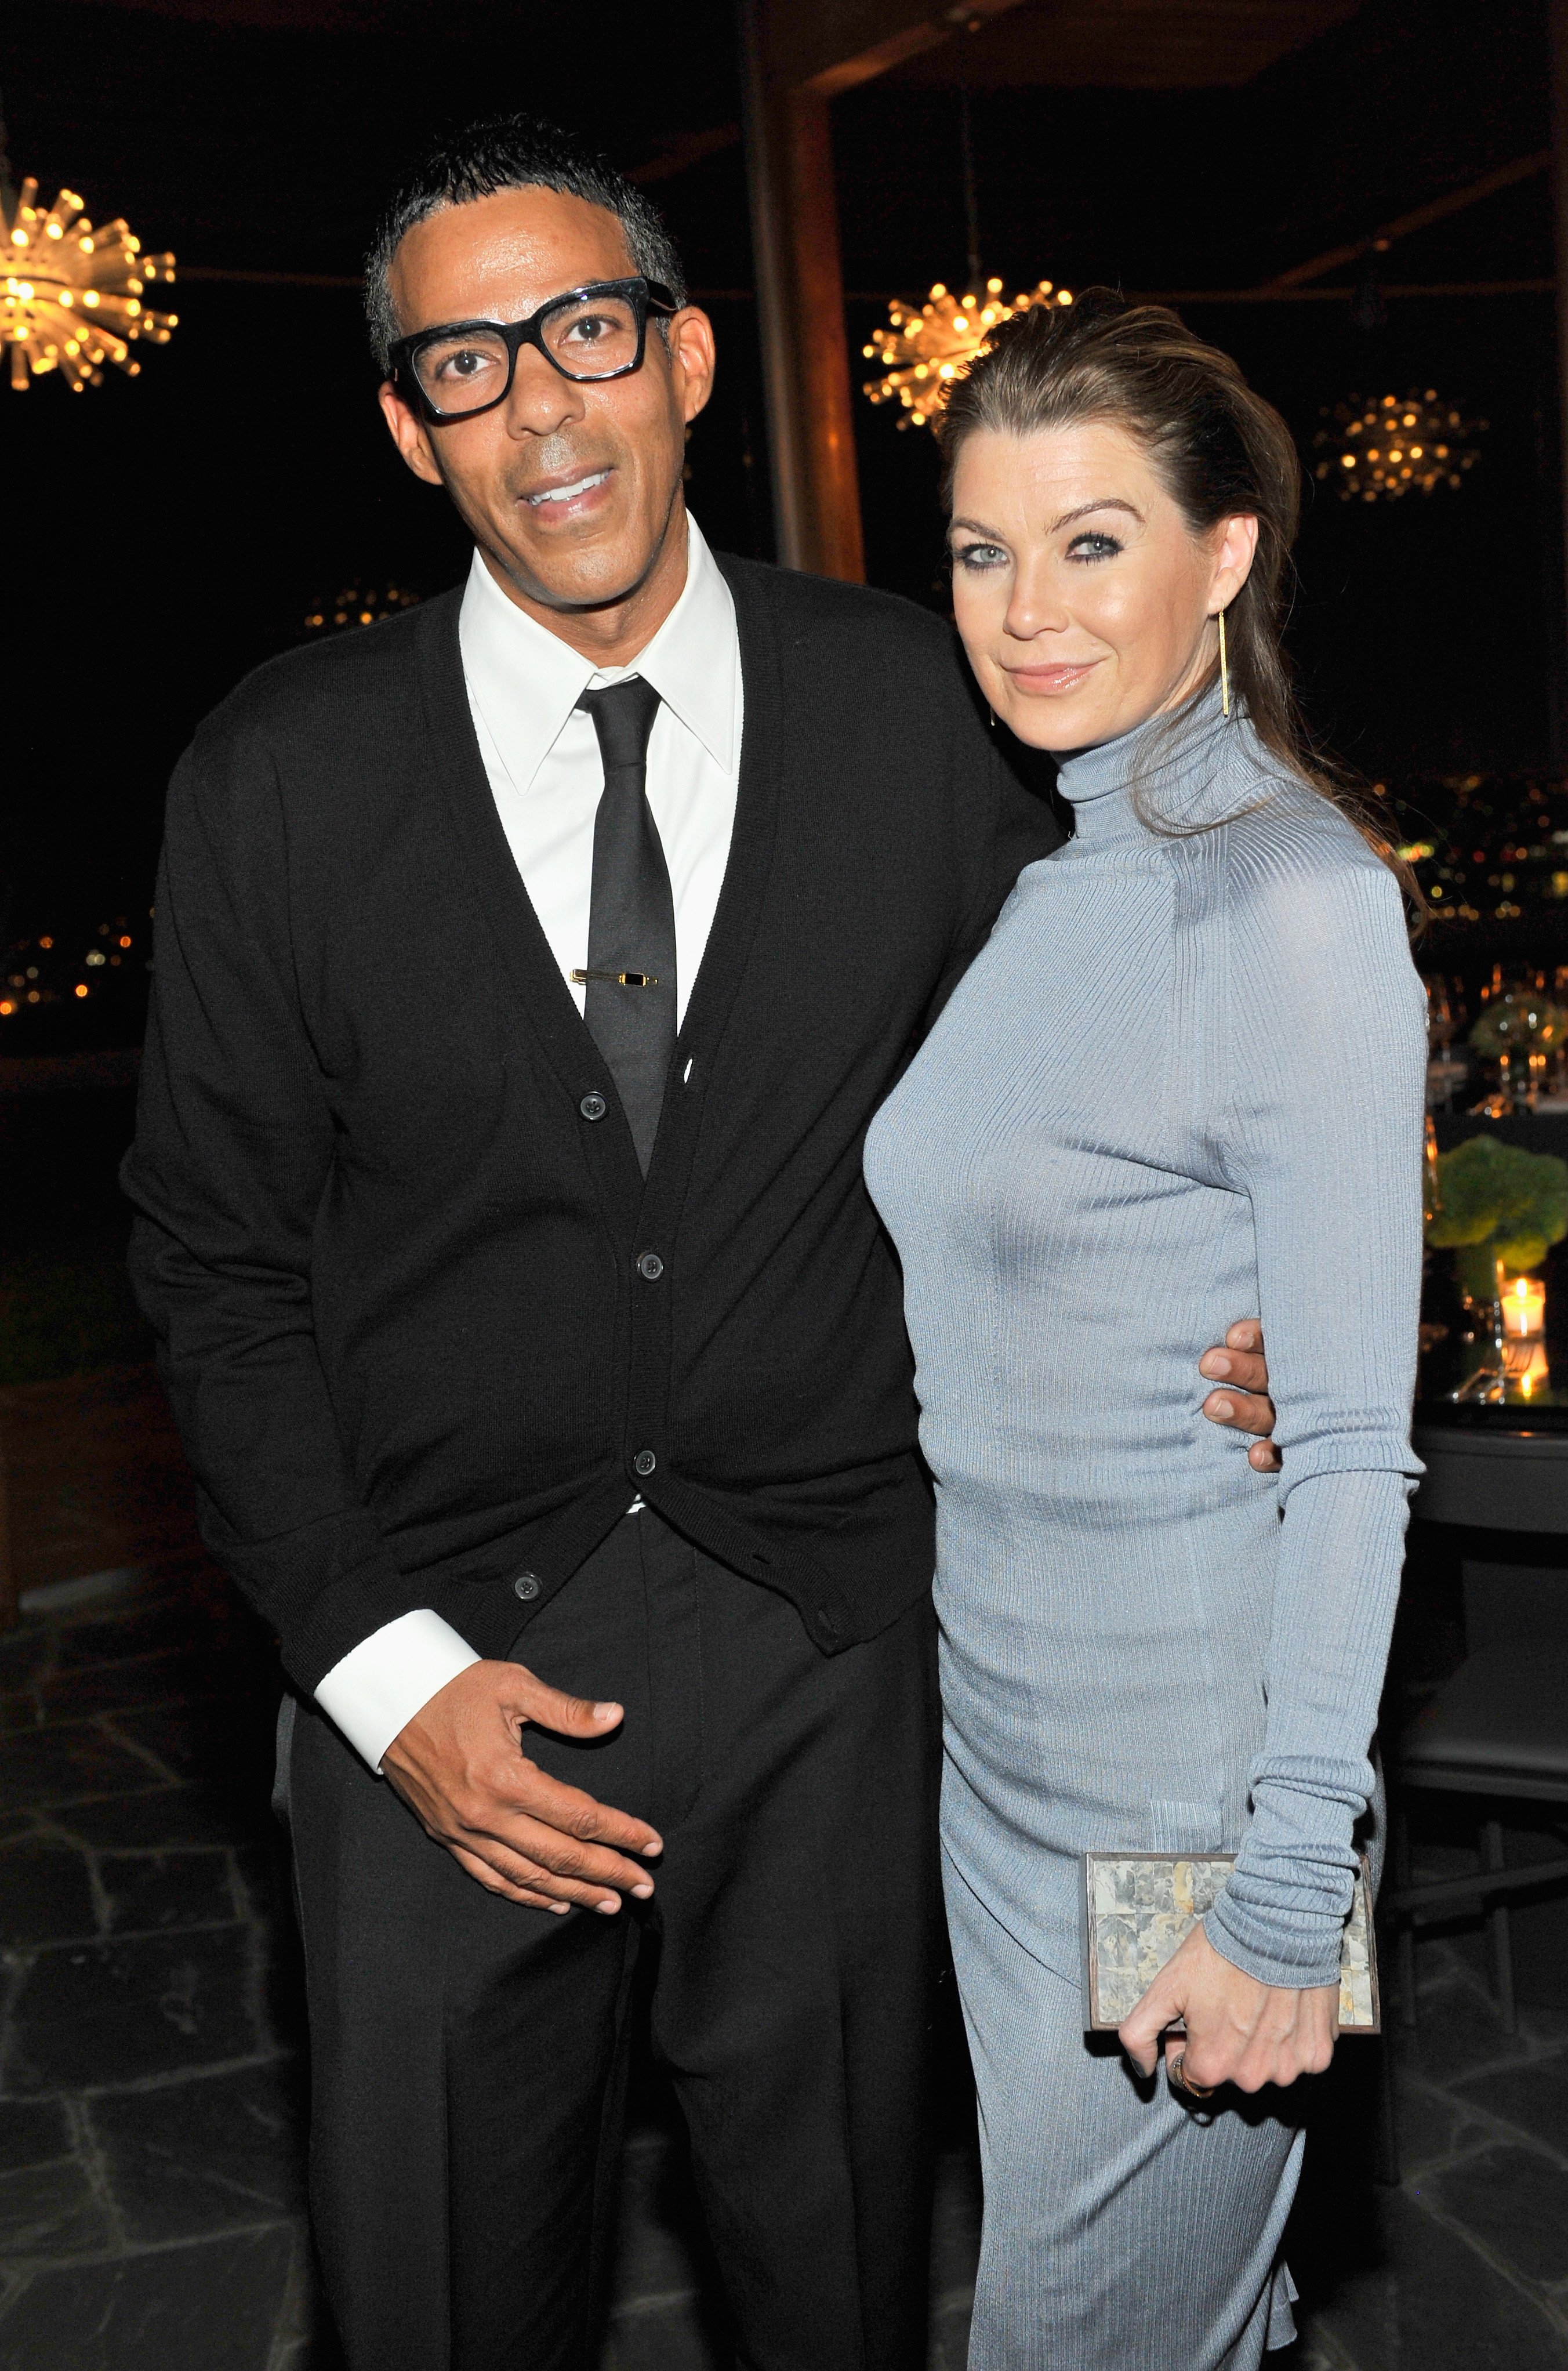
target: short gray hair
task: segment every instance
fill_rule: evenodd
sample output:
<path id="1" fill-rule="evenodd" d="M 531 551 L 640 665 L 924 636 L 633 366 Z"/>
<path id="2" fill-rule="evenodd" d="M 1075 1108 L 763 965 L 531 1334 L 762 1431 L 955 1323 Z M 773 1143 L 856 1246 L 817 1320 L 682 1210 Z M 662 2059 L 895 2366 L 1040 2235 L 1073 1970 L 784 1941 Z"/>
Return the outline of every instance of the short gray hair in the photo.
<path id="1" fill-rule="evenodd" d="M 475 122 L 447 138 L 407 178 L 384 211 L 365 260 L 364 302 L 372 345 L 383 372 L 389 368 L 390 347 L 402 332 L 390 298 L 389 271 L 398 248 L 410 228 L 449 206 L 471 202 L 503 190 L 542 187 L 582 199 L 614 214 L 622 226 L 631 262 L 638 272 L 666 286 L 679 305 L 686 301 L 686 282 L 676 249 L 658 212 L 634 185 L 603 157 L 549 121 L 523 113 Z"/>

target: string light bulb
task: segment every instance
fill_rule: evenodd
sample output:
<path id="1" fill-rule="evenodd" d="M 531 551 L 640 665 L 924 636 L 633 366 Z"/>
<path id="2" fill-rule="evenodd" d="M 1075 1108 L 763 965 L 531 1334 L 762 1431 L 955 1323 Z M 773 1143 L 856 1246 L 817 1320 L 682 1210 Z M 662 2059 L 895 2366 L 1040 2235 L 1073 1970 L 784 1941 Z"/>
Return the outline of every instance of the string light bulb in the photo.
<path id="1" fill-rule="evenodd" d="M 140 373 L 133 350 L 137 343 L 167 344 L 179 316 L 156 310 L 143 301 L 149 288 L 172 283 L 176 265 L 172 254 L 147 256 L 122 219 L 97 227 L 86 217 L 82 198 L 63 189 L 47 212 L 37 204 L 37 179 L 29 178 L 9 206 L 0 195 L 0 344 L 9 347 L 9 384 L 17 391 L 28 389 L 33 378 L 56 371 L 74 392 L 102 384 L 102 364 L 111 362 L 133 377 Z"/>
<path id="2" fill-rule="evenodd" d="M 899 428 L 928 425 L 944 405 L 952 384 L 988 346 L 992 334 L 1004 322 L 1035 306 L 1070 306 L 1073 294 L 1045 279 L 1009 301 L 1003 295 L 1003 281 L 992 277 L 984 285 L 957 295 L 939 281 L 921 306 L 894 300 L 889 306 L 890 326 L 875 329 L 862 350 L 864 358 L 880 365 L 882 376 L 863 383 L 863 391 L 874 405 L 894 401 L 900 407 Z"/>
<path id="3" fill-rule="evenodd" d="M 1343 500 L 1392 500 L 1417 490 L 1428 495 L 1443 484 L 1457 489 L 1479 456 L 1471 438 L 1487 428 L 1486 421 L 1466 421 L 1460 411 L 1429 388 L 1400 398 L 1390 393 L 1374 400 L 1352 398 L 1323 415 L 1332 422 L 1317 433 L 1313 446 L 1324 456 L 1314 467 L 1318 480 L 1332 485 Z"/>

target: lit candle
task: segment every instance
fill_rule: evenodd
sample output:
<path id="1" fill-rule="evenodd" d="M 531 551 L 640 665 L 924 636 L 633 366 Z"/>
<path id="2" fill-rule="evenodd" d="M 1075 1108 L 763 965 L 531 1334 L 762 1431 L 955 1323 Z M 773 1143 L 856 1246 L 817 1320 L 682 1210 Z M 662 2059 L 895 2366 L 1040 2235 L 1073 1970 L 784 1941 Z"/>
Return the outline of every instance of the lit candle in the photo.
<path id="1" fill-rule="evenodd" d="M 1505 1333 L 1511 1338 L 1527 1339 L 1539 1336 L 1544 1333 L 1545 1287 L 1541 1278 L 1527 1276 L 1520 1276 L 1505 1282 L 1502 1297 Z"/>

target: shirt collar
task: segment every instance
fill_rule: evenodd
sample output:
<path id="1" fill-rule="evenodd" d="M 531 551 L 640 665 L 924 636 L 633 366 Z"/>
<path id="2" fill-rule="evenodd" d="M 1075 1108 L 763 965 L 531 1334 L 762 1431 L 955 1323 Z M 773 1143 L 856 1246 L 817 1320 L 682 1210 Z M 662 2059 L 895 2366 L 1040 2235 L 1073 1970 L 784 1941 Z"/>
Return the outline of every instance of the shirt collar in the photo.
<path id="1" fill-rule="evenodd" d="M 687 574 L 682 596 L 644 650 L 625 665 L 601 670 L 508 599 L 476 549 L 461 607 L 458 634 L 467 685 L 518 792 L 527 790 L 585 688 L 641 675 L 727 774 L 734 771 L 734 683 L 740 657 L 732 596 L 695 521 L 688 516 Z"/>

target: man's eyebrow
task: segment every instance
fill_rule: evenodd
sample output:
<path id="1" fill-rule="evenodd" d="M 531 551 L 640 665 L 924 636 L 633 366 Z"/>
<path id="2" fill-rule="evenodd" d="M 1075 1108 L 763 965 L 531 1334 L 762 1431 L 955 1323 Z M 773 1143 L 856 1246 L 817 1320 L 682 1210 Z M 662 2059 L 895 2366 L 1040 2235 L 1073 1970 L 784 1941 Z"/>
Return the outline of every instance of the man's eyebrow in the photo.
<path id="1" fill-rule="evenodd" d="M 1140 524 L 1144 524 L 1144 515 L 1131 503 L 1120 498 L 1108 497 L 1095 500 L 1080 505 L 1062 515 L 1051 523 L 1049 532 L 1055 534 L 1075 522 L 1098 511 L 1109 509 L 1126 513 Z"/>

